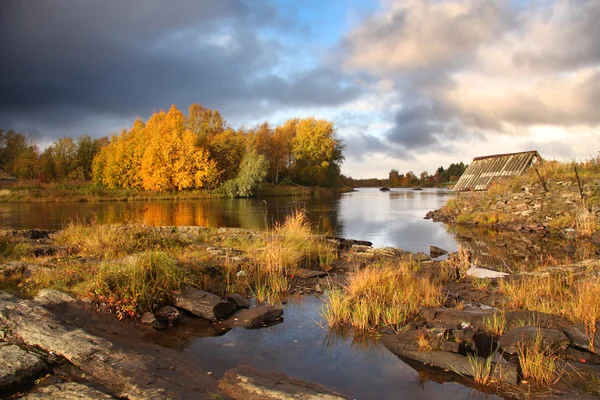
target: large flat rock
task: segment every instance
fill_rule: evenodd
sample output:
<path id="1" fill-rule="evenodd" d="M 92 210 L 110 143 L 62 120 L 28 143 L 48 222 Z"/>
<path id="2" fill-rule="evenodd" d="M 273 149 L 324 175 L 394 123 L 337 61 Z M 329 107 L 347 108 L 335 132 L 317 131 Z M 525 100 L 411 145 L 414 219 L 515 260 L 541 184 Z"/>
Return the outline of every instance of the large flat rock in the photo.
<path id="1" fill-rule="evenodd" d="M 513 355 L 517 353 L 517 348 L 523 344 L 531 343 L 541 335 L 541 338 L 544 349 L 551 349 L 554 351 L 564 351 L 569 345 L 571 343 L 569 339 L 562 331 L 551 329 L 544 329 L 531 326 L 525 326 L 512 329 L 502 335 L 499 339 L 499 344 L 503 352 Z"/>
<path id="2" fill-rule="evenodd" d="M 46 368 L 45 363 L 37 356 L 23 349 L 16 345 L 10 344 L 0 345 L 0 390 L 4 390 L 28 380 L 34 381 Z"/>
<path id="3" fill-rule="evenodd" d="M 63 400 L 112 400 L 116 398 L 114 397 L 82 384 L 74 382 L 63 382 L 57 384 L 42 386 L 35 389 L 22 398 L 24 400 L 54 400 L 58 399 Z"/>
<path id="4" fill-rule="evenodd" d="M 222 380 L 220 381 L 219 386 L 227 395 L 236 400 L 337 400 L 348 399 L 346 397 L 331 391 L 321 385 L 314 383 L 293 378 L 281 373 L 273 372 L 263 371 L 247 366 L 240 366 L 226 372 Z"/>
<path id="5" fill-rule="evenodd" d="M 167 398 L 188 399 L 211 399 L 213 394 L 218 392 L 217 382 L 180 353 L 151 343 L 144 342 L 140 333 L 122 332 L 115 334 L 117 329 L 123 330 L 124 323 L 80 309 L 81 305 L 68 303 L 53 315 L 52 309 L 43 307 L 34 301 L 17 299 L 6 296 L 0 296 L 0 323 L 7 326 L 11 335 L 29 345 L 35 346 L 64 358 L 79 368 L 89 376 L 107 388 L 113 396 L 130 399 L 163 399 Z"/>
<path id="6" fill-rule="evenodd" d="M 211 293 L 190 287 L 184 287 L 183 289 L 175 293 L 174 302 L 174 306 L 181 308 L 197 316 L 213 321 L 221 320 L 237 309 L 236 305 L 221 298 Z"/>
<path id="7" fill-rule="evenodd" d="M 473 369 L 467 357 L 452 352 L 444 351 L 421 351 L 405 344 L 406 340 L 397 340 L 396 335 L 392 335 L 384 334 L 380 339 L 381 343 L 395 355 L 417 361 L 445 370 L 452 371 L 462 376 L 473 376 Z M 492 377 L 503 382 L 516 385 L 518 381 L 517 366 L 511 363 L 492 363 Z M 480 358 L 482 363 L 486 359 Z"/>

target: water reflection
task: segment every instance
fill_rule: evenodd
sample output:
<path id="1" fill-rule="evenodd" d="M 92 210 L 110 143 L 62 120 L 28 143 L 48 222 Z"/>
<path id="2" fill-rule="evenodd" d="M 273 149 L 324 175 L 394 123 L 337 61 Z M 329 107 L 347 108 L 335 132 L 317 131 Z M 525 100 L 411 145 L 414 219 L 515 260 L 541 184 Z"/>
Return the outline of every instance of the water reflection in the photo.
<path id="1" fill-rule="evenodd" d="M 189 201 L 155 201 L 80 203 L 44 203 L 0 204 L 0 225 L 20 229 L 61 229 L 69 220 L 109 223 L 140 222 L 150 225 L 186 225 L 210 227 L 239 227 L 249 229 L 265 229 L 283 221 L 296 208 L 305 209 L 315 232 L 372 241 L 376 247 L 391 246 L 407 250 L 428 252 L 430 243 L 451 250 L 456 250 L 456 244 L 452 236 L 441 225 L 422 219 L 426 212 L 441 207 L 447 199 L 448 191 L 433 189 L 414 191 L 407 189 L 394 189 L 389 192 L 381 192 L 376 189 L 361 189 L 356 192 L 348 193 L 332 198 L 312 198 L 296 199 L 291 197 L 258 199 L 209 199 Z"/>
<path id="2" fill-rule="evenodd" d="M 555 264 L 566 264 L 595 257 L 598 252 L 598 248 L 590 242 L 572 239 L 567 240 L 562 238 L 552 237 L 546 237 L 535 234 L 505 231 L 498 231 L 492 229 L 451 225 L 447 225 L 446 230 L 454 236 L 459 245 L 469 250 L 474 260 L 478 265 L 497 270 L 511 272 L 529 271 L 536 268 L 542 264 L 550 265 Z"/>
<path id="3" fill-rule="evenodd" d="M 188 357 L 194 359 L 203 368 L 219 378 L 229 369 L 242 364 L 266 370 L 272 370 L 285 373 L 294 377 L 320 383 L 335 391 L 357 399 L 439 399 L 492 398 L 455 382 L 456 376 L 446 374 L 447 378 L 436 377 L 436 381 L 423 382 L 424 372 L 416 370 L 390 352 L 375 340 L 357 340 L 351 335 L 338 335 L 330 331 L 320 314 L 321 300 L 314 297 L 304 297 L 290 301 L 285 307 L 283 324 L 257 330 L 235 328 L 221 336 L 205 337 L 204 333 L 196 335 L 187 330 L 193 336 L 183 350 Z M 175 329 L 161 333 L 166 338 L 172 336 L 179 337 Z"/>

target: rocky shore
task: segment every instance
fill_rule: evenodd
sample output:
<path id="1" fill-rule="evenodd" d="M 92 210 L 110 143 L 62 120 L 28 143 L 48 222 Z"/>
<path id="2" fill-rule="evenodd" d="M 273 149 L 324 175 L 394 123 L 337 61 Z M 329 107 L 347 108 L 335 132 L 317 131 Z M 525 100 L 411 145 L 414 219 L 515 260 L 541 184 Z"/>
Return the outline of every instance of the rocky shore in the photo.
<path id="1" fill-rule="evenodd" d="M 129 399 L 177 398 L 212 399 L 336 399 L 345 397 L 321 386 L 272 371 L 261 371 L 244 365 L 231 369 L 219 380 L 201 369 L 183 353 L 159 345 L 147 339 L 148 331 L 167 329 L 191 319 L 204 320 L 216 336 L 233 329 L 259 329 L 283 322 L 283 303 L 277 302 L 259 304 L 249 301 L 248 293 L 231 292 L 222 296 L 190 286 L 183 286 L 173 293 L 170 302 L 133 318 L 117 319 L 111 308 L 96 299 L 78 299 L 55 289 L 41 289 L 32 297 L 7 284 L 0 294 L 0 387 L 1 395 L 34 399 L 56 398 Z M 381 326 L 372 334 L 388 349 L 410 365 L 428 365 L 459 377 L 467 384 L 513 398 L 526 397 L 532 390 L 543 395 L 560 395 L 573 398 L 600 394 L 600 323 L 592 325 L 574 321 L 569 315 L 558 315 L 524 308 L 512 309 L 499 305 L 507 302 L 507 295 L 500 290 L 501 282 L 518 282 L 536 274 L 557 275 L 567 272 L 573 281 L 599 278 L 600 262 L 597 258 L 567 265 L 556 265 L 533 272 L 502 274 L 481 268 L 469 254 L 451 253 L 432 245 L 429 254 L 408 252 L 392 248 L 373 248 L 370 242 L 329 237 L 320 238 L 336 249 L 337 257 L 324 269 L 294 268 L 286 295 L 322 295 L 330 288 L 343 288 L 349 277 L 366 268 L 409 261 L 416 275 L 440 284 L 444 300 L 436 307 L 421 307 L 401 329 Z M 32 230 L 7 232 L 12 242 L 27 243 L 27 256 L 18 261 L 4 261 L 0 266 L 1 281 L 8 284 L 16 277 L 30 277 L 42 271 L 64 267 L 57 261 L 69 257 L 67 262 L 85 265 L 100 261 L 73 255 L 73 250 L 54 241 L 57 232 Z M 218 239 L 202 244 L 199 251 L 210 256 L 210 271 L 228 267 L 239 278 L 248 272 L 250 254 L 232 244 L 253 237 L 253 232 L 236 229 L 216 232 Z M 524 351 L 538 345 L 543 356 L 555 360 L 561 373 L 541 385 L 526 376 L 523 366 Z M 197 246 L 195 239 L 207 233 L 197 227 L 162 227 L 153 229 L 188 246 Z"/>

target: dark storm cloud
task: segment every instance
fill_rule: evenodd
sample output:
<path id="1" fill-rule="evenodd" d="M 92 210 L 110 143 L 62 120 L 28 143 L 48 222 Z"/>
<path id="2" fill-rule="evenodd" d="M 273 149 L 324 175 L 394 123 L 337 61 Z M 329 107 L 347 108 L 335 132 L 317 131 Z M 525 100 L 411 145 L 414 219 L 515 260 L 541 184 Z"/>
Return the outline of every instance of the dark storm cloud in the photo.
<path id="1" fill-rule="evenodd" d="M 131 119 L 137 115 L 147 116 L 153 109 L 169 107 L 173 102 L 183 109 L 195 101 L 218 109 L 227 117 L 227 113 L 242 114 L 269 106 L 282 108 L 308 104 L 334 105 L 356 96 L 359 92 L 333 70 L 321 67 L 286 75 L 273 73 L 286 49 L 284 42 L 259 33 L 264 28 L 273 32 L 294 30 L 293 22 L 283 19 L 269 2 L 249 2 L 229 0 L 164 2 L 160 1 L 95 1 L 61 0 L 46 2 L 12 0 L 0 2 L 0 127 L 46 127 L 52 130 L 77 128 L 77 121 L 106 116 L 116 120 Z"/>

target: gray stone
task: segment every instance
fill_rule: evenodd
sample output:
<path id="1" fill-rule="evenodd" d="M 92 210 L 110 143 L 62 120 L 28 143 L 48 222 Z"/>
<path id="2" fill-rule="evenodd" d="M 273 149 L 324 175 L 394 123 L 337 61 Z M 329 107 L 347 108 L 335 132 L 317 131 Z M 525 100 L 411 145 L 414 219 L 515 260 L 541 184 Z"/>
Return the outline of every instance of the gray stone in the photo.
<path id="1" fill-rule="evenodd" d="M 411 257 L 414 261 L 419 262 L 429 261 L 430 259 L 430 257 L 424 253 L 420 252 L 418 252 L 412 254 Z"/>
<path id="2" fill-rule="evenodd" d="M 46 367 L 45 363 L 37 356 L 22 349 L 18 346 L 14 345 L 4 345 L 0 347 L 0 389 L 5 389 L 27 380 L 33 380 L 43 372 Z"/>
<path id="3" fill-rule="evenodd" d="M 228 328 L 241 327 L 249 329 L 254 329 L 269 325 L 276 323 L 282 322 L 283 309 L 279 307 L 265 305 L 261 305 L 250 309 L 244 309 L 235 314 L 231 317 L 219 324 L 219 327 L 227 329 Z"/>
<path id="4" fill-rule="evenodd" d="M 169 325 L 173 325 L 180 317 L 180 312 L 175 307 L 167 305 L 162 305 L 159 309 L 155 311 L 154 315 L 156 318 Z"/>
<path id="5" fill-rule="evenodd" d="M 296 269 L 295 269 L 293 274 L 295 278 L 305 279 L 318 278 L 322 277 L 327 276 L 327 272 L 326 271 L 318 270 L 310 270 L 302 268 L 298 268 Z"/>
<path id="6" fill-rule="evenodd" d="M 181 308 L 197 316 L 214 321 L 221 320 L 224 318 L 236 309 L 235 305 L 211 293 L 190 287 L 186 287 L 175 293 L 174 302 L 174 306 Z"/>
<path id="7" fill-rule="evenodd" d="M 234 400 L 336 400 L 347 399 L 347 397 L 331 391 L 321 385 L 293 378 L 281 373 L 263 371 L 247 366 L 240 366 L 226 372 L 218 387 Z"/>
<path id="8" fill-rule="evenodd" d="M 235 304 L 237 308 L 243 309 L 247 309 L 250 308 L 250 303 L 248 299 L 241 295 L 236 293 L 232 293 L 226 296 L 226 300 L 230 302 Z"/>
<path id="9" fill-rule="evenodd" d="M 51 309 L 47 309 L 32 301 L 20 300 L 8 301 L 0 300 L 0 323 L 7 326 L 13 336 L 19 338 L 28 345 L 36 346 L 47 352 L 64 358 L 111 391 L 116 397 L 133 399 L 154 399 L 179 398 L 210 399 L 210 393 L 218 393 L 217 382 L 194 364 L 181 359 L 180 353 L 141 340 L 124 342 L 119 336 L 106 330 L 104 338 L 85 332 L 78 324 L 87 325 L 92 316 L 80 314 L 79 318 L 69 318 L 70 323 L 63 322 L 60 318 L 64 313 L 52 314 Z"/>
<path id="10" fill-rule="evenodd" d="M 155 315 L 149 312 L 147 312 L 143 314 L 140 320 L 141 323 L 147 325 L 153 325 L 156 321 Z"/>
<path id="11" fill-rule="evenodd" d="M 71 303 L 76 301 L 74 298 L 67 294 L 53 289 L 43 289 L 35 296 L 34 301 L 39 304 L 45 307 L 50 306 L 58 305 L 66 303 Z"/>
<path id="12" fill-rule="evenodd" d="M 574 347 L 594 352 L 595 353 L 600 353 L 600 323 L 596 323 L 596 331 L 594 337 L 594 344 L 593 349 L 590 349 L 590 341 L 587 335 L 585 327 L 583 324 L 579 324 L 568 327 L 563 331 L 571 341 Z"/>
<path id="13" fill-rule="evenodd" d="M 391 351 L 395 355 L 428 364 L 432 366 L 451 371 L 463 376 L 473 376 L 474 371 L 467 357 L 452 352 L 442 351 L 421 351 L 405 347 L 398 344 L 402 343 L 394 339 L 394 335 L 383 334 L 380 339 L 383 345 Z M 518 380 L 517 368 L 515 364 L 511 363 L 492 363 L 492 378 L 497 379 L 510 384 L 517 384 Z M 480 358 L 481 362 L 485 362 L 485 359 Z"/>
<path id="14" fill-rule="evenodd" d="M 52 400 L 56 399 L 67 400 L 110 400 L 115 398 L 107 394 L 82 384 L 74 382 L 63 382 L 61 383 L 38 387 L 21 399 L 28 400 Z"/>
<path id="15" fill-rule="evenodd" d="M 430 245 L 430 258 L 436 258 L 442 255 L 444 255 L 448 253 L 448 251 L 446 250 L 433 245 Z"/>
<path id="16" fill-rule="evenodd" d="M 503 352 L 513 355 L 517 353 L 518 346 L 522 343 L 532 343 L 540 334 L 542 337 L 542 341 L 544 348 L 548 348 L 554 351 L 563 351 L 569 346 L 570 342 L 569 338 L 561 331 L 552 329 L 546 329 L 528 326 L 512 329 L 505 333 L 500 337 L 498 342 Z"/>

